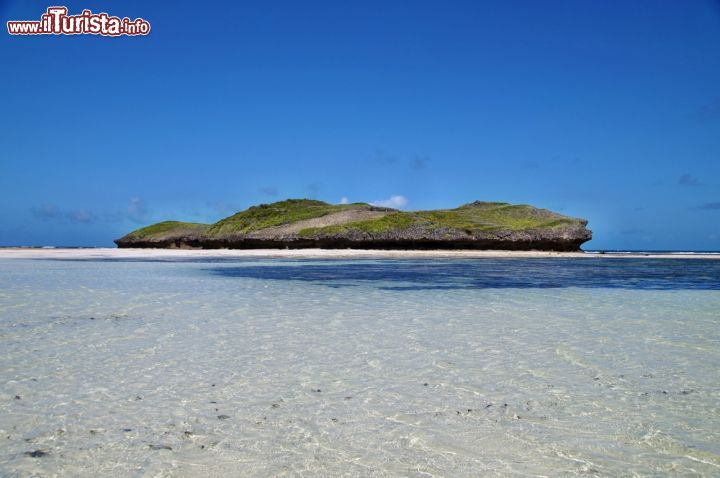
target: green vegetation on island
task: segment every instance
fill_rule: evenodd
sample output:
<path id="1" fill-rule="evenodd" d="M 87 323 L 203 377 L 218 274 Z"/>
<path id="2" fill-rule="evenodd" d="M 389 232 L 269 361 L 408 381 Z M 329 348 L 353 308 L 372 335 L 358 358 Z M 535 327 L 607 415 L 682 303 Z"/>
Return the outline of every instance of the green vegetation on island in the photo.
<path id="1" fill-rule="evenodd" d="M 421 211 L 402 211 L 360 203 L 334 205 L 321 201 L 306 199 L 290 199 L 269 204 L 256 205 L 212 224 L 166 221 L 136 230 L 116 241 L 119 247 L 250 248 L 292 247 L 357 248 L 452 248 L 578 250 L 581 244 L 592 237 L 585 220 L 561 215 L 551 211 L 527 205 L 477 201 L 456 208 Z"/>
<path id="2" fill-rule="evenodd" d="M 283 225 L 320 217 L 337 212 L 369 206 L 363 203 L 359 203 L 344 205 L 332 205 L 322 201 L 306 199 L 290 199 L 269 204 L 262 204 L 251 207 L 219 221 L 209 227 L 208 234 L 238 233 L 248 233 L 270 227 Z"/>
<path id="3" fill-rule="evenodd" d="M 124 237 L 133 240 L 148 240 L 157 239 L 169 235 L 175 235 L 181 233 L 198 233 L 203 231 L 210 227 L 206 224 L 174 221 L 165 221 L 138 229 Z"/>

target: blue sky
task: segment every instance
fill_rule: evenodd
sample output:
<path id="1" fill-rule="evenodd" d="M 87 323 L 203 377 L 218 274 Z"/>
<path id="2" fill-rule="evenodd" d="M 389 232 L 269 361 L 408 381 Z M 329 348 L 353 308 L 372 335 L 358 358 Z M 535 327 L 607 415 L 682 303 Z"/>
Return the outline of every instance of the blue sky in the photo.
<path id="1" fill-rule="evenodd" d="M 149 20 L 153 31 L 148 37 L 42 36 L 37 37 L 0 35 L 2 114 L 0 118 L 0 245 L 61 245 L 106 246 L 129 230 L 164 219 L 211 222 L 254 204 L 293 197 L 374 202 L 402 195 L 406 210 L 451 207 L 478 199 L 526 203 L 589 219 L 595 238 L 585 248 L 720 250 L 720 3 L 708 1 L 506 1 L 148 2 L 120 1 L 65 2 L 72 14 L 84 9 Z M 0 1 L 2 22 L 38 18 L 50 4 L 28 0 Z"/>

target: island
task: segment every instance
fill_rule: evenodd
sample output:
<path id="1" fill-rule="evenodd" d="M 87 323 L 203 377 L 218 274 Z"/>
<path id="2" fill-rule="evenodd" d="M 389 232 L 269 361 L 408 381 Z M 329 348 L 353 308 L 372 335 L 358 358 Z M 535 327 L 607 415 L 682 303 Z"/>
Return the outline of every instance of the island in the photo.
<path id="1" fill-rule="evenodd" d="M 359 249 L 457 249 L 512 250 L 579 251 L 582 244 L 592 238 L 592 232 L 587 227 L 587 220 L 565 216 L 548 210 L 526 205 L 477 201 L 456 208 L 419 211 L 403 211 L 364 203 L 334 204 L 308 199 L 290 199 L 273 203 L 254 206 L 212 224 L 166 221 L 138 229 L 113 242 L 121 248 L 244 249 L 290 248 Z"/>

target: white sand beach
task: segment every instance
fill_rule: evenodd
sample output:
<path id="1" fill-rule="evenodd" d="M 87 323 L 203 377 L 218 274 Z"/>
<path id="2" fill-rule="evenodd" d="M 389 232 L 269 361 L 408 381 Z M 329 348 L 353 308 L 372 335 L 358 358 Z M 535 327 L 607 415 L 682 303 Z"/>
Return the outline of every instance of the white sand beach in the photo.
<path id="1" fill-rule="evenodd" d="M 207 249 L 200 250 L 180 249 L 105 248 L 0 248 L 0 259 L 117 259 L 121 259 L 238 258 L 331 259 L 386 259 L 479 258 L 630 258 L 720 259 L 720 253 L 698 253 L 686 252 L 664 253 L 615 253 L 532 251 L 478 250 L 376 250 L 342 249 Z"/>

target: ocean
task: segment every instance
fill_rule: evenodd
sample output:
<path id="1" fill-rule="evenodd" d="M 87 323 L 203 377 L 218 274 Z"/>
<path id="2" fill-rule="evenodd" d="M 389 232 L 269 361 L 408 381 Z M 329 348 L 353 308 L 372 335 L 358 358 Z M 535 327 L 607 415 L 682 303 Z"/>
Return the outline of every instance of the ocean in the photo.
<path id="1" fill-rule="evenodd" d="M 202 258 L 196 259 L 0 259 L 0 476 L 405 476 L 720 476 L 720 260 L 616 258 L 403 259 L 399 260 L 338 260 Z"/>

